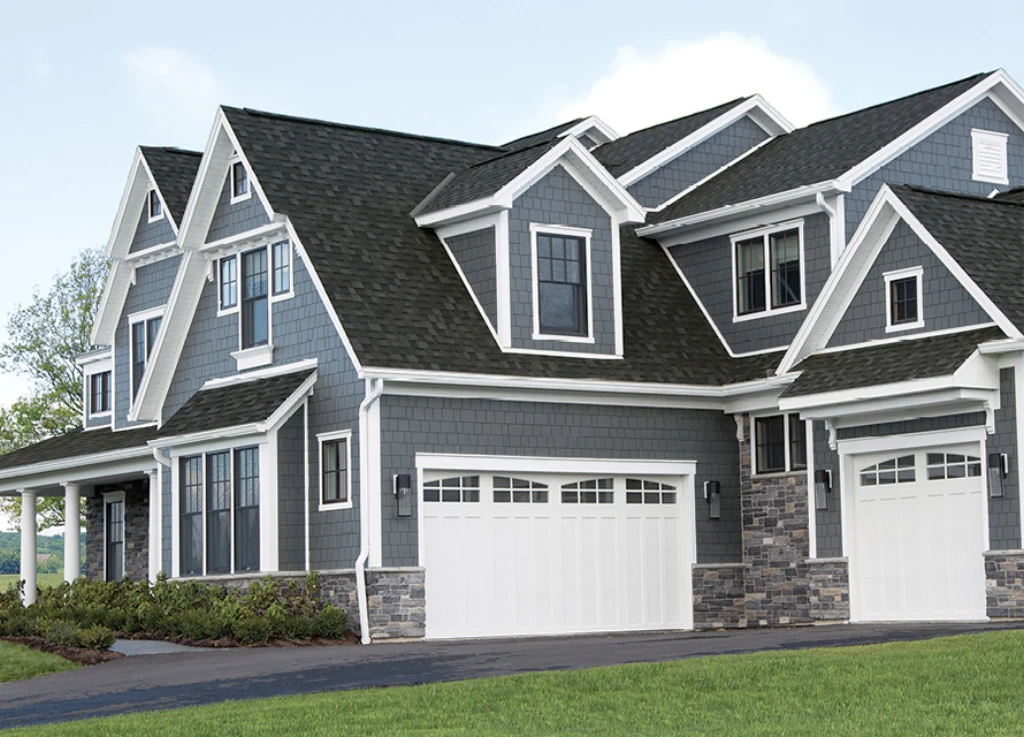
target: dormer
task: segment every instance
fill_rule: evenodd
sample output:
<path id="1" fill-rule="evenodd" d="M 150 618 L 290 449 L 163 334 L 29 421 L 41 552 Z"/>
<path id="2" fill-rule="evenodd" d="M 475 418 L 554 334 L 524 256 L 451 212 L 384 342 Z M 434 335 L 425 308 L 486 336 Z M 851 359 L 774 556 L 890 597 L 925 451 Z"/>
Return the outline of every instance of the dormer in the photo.
<path id="1" fill-rule="evenodd" d="M 80 355 L 76 359 L 76 363 L 83 372 L 83 407 L 82 426 L 87 429 L 110 426 L 113 407 L 113 353 L 110 347 L 105 346 Z"/>
<path id="2" fill-rule="evenodd" d="M 499 346 L 506 352 L 612 357 L 622 357 L 622 306 L 619 252 L 619 227 L 644 220 L 643 208 L 598 163 L 577 136 L 566 131 L 566 135 L 489 159 L 450 175 L 411 213 L 419 226 L 435 229 Z M 600 128 L 583 126 L 579 132 L 599 134 Z"/>

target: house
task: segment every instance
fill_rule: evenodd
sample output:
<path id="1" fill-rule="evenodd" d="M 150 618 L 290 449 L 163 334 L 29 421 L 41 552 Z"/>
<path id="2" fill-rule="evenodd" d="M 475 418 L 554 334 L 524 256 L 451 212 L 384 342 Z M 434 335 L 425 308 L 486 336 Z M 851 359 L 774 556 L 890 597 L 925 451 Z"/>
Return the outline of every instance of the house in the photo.
<path id="1" fill-rule="evenodd" d="M 797 129 L 757 95 L 623 136 L 592 116 L 493 147 L 222 106 L 204 152 L 138 148 L 107 249 L 113 264 L 92 338 L 98 349 L 80 357 L 87 399 L 82 429 L 0 457 L 0 493 L 23 495 L 26 551 L 33 551 L 35 498 L 63 494 L 71 512 L 85 501 L 89 576 L 194 578 L 243 585 L 254 577 L 322 574 L 324 596 L 347 608 L 365 640 L 398 636 L 438 638 L 775 625 L 824 621 L 979 620 L 1024 616 L 1019 384 L 1024 348 L 1024 126 L 1024 91 L 1000 69 Z M 25 552 L 26 602 L 34 600 L 34 555 Z M 69 543 L 67 576 L 77 576 L 79 551 Z"/>

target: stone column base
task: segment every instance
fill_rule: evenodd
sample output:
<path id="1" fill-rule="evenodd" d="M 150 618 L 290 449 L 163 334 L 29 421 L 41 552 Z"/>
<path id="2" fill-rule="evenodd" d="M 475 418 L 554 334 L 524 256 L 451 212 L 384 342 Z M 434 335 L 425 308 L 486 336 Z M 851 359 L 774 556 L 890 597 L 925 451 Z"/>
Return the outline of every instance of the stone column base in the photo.
<path id="1" fill-rule="evenodd" d="M 744 580 L 745 565 L 741 563 L 724 564 L 695 564 L 692 570 L 694 630 L 743 628 L 747 626 L 745 607 Z"/>
<path id="2" fill-rule="evenodd" d="M 987 615 L 992 619 L 1013 619 L 1024 618 L 1024 550 L 1012 550 L 1008 551 L 989 551 L 984 554 L 986 578 L 986 603 Z"/>

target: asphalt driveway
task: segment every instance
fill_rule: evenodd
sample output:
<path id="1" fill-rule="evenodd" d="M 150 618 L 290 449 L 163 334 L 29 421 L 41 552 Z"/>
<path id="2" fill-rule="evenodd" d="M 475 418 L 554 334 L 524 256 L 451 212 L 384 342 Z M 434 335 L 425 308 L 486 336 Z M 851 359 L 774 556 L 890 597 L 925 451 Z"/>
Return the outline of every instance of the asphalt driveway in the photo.
<path id="1" fill-rule="evenodd" d="M 0 728 L 126 713 L 215 703 L 230 700 L 479 678 L 551 670 L 563 670 L 639 662 L 667 661 L 709 655 L 880 643 L 1024 627 L 1022 622 L 1002 624 L 928 624 L 842 625 L 728 632 L 633 634 L 526 639 L 404 643 L 357 646 L 206 650 L 128 657 L 100 665 L 0 686 Z"/>

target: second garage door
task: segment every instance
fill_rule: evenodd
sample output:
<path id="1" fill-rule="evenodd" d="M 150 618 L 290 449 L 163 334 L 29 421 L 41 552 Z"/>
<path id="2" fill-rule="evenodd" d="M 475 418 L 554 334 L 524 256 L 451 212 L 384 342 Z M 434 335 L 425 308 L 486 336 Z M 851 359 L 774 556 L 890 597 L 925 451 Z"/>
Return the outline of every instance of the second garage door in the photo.
<path id="1" fill-rule="evenodd" d="M 427 579 L 427 636 L 433 638 L 481 637 L 681 628 L 687 626 L 689 554 L 684 530 L 683 479 L 674 477 L 460 472 L 425 471 L 421 490 L 423 550 Z"/>

